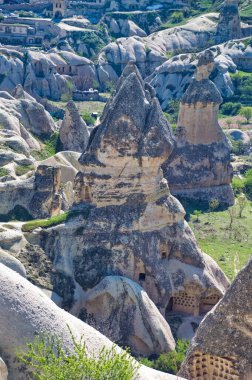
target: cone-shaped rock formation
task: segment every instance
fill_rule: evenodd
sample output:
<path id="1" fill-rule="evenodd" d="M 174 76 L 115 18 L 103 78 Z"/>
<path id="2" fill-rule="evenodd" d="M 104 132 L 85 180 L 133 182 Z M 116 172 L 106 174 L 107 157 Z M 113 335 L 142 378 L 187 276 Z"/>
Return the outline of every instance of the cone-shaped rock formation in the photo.
<path id="1" fill-rule="evenodd" d="M 103 115 L 101 125 L 92 132 L 87 150 L 81 157 L 82 170 L 77 174 L 75 182 L 75 208 L 80 211 L 85 210 L 84 216 L 73 219 L 64 225 L 43 233 L 43 247 L 54 259 L 56 292 L 60 292 L 63 297 L 72 313 L 83 318 L 85 317 L 85 298 L 81 294 L 92 289 L 108 276 L 119 276 L 126 277 L 141 285 L 164 316 L 172 312 L 182 312 L 193 315 L 198 315 L 207 311 L 221 298 L 228 284 L 227 279 L 215 262 L 198 248 L 194 235 L 184 220 L 184 210 L 180 203 L 171 195 L 161 167 L 171 153 L 173 142 L 169 126 L 151 87 L 144 84 L 134 64 L 129 64 L 125 71 L 114 96 L 108 102 Z M 141 337 L 137 335 L 138 342 L 140 347 Z M 62 292 L 64 287 L 68 292 Z M 158 338 L 153 335 L 153 341 Z M 131 318 L 129 314 L 124 318 Z"/>
<path id="2" fill-rule="evenodd" d="M 175 147 L 172 154 L 163 166 L 165 177 L 167 178 L 172 194 L 185 198 L 206 201 L 217 199 L 221 204 L 232 205 L 234 201 L 233 191 L 230 184 L 232 179 L 232 168 L 230 163 L 231 145 L 218 123 L 218 113 L 222 98 L 216 86 L 209 78 L 214 66 L 214 57 L 212 52 L 207 50 L 200 56 L 195 76 L 191 84 L 188 88 L 181 101 L 178 122 Z"/>
<path id="3" fill-rule="evenodd" d="M 239 13 L 239 0 L 225 0 L 224 5 L 220 13 L 219 23 L 218 24 L 216 36 L 216 43 L 220 43 L 234 39 L 238 39 L 242 38 L 241 20 Z"/>
<path id="4" fill-rule="evenodd" d="M 66 150 L 80 152 L 82 153 L 87 148 L 89 138 L 89 134 L 86 123 L 84 121 L 81 117 L 75 104 L 72 100 L 67 105 L 64 118 L 61 125 L 59 138 L 60 137 L 61 146 L 62 150 Z"/>

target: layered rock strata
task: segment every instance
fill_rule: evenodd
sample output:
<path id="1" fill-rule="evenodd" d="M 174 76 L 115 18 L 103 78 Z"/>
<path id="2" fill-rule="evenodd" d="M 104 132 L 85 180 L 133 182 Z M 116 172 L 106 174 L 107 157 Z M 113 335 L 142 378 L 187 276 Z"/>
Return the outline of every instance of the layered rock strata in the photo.
<path id="1" fill-rule="evenodd" d="M 251 302 L 252 282 L 252 260 L 248 265 L 240 272 L 223 298 L 215 308 L 209 313 L 201 324 L 192 343 L 186 359 L 182 366 L 180 373 L 190 380 L 203 379 L 207 379 L 248 380 L 252 378 L 252 359 L 251 355 L 252 339 L 252 306 Z"/>
<path id="2" fill-rule="evenodd" d="M 100 126 L 92 132 L 87 150 L 79 159 L 82 167 L 75 180 L 75 209 L 79 210 L 79 216 L 65 224 L 42 232 L 41 239 L 43 248 L 54 260 L 54 269 L 58 279 L 56 292 L 60 291 L 63 298 L 67 297 L 68 308 L 76 315 L 82 317 L 81 310 L 85 305 L 83 294 L 97 285 L 107 276 L 118 276 L 126 277 L 141 285 L 151 299 L 163 315 L 182 312 L 194 315 L 205 313 L 221 298 L 228 284 L 227 279 L 215 262 L 198 248 L 194 235 L 184 220 L 185 212 L 180 203 L 171 195 L 161 167 L 171 153 L 173 142 L 170 128 L 151 87 L 144 84 L 140 75 L 134 64 L 129 64 L 120 80 L 115 94 L 106 105 Z M 64 278 L 64 286 L 59 286 Z M 69 290 L 64 295 L 64 288 Z"/>
<path id="3" fill-rule="evenodd" d="M 168 180 L 172 194 L 185 198 L 210 202 L 213 199 L 217 199 L 221 204 L 232 205 L 234 202 L 233 192 L 230 184 L 232 179 L 232 169 L 230 161 L 231 145 L 218 123 L 218 115 L 219 107 L 222 102 L 221 96 L 215 84 L 208 78 L 214 67 L 214 56 L 212 52 L 208 50 L 200 56 L 195 76 L 192 82 L 182 98 L 180 106 L 177 129 L 175 135 L 176 142 L 173 152 L 166 163 L 163 166 L 165 176 Z"/>
<path id="4" fill-rule="evenodd" d="M 74 102 L 70 101 L 67 105 L 64 118 L 60 128 L 60 132 L 59 136 L 62 150 L 68 151 L 84 152 L 88 144 L 89 137 L 89 133 L 86 124 L 79 114 L 78 110 Z"/>

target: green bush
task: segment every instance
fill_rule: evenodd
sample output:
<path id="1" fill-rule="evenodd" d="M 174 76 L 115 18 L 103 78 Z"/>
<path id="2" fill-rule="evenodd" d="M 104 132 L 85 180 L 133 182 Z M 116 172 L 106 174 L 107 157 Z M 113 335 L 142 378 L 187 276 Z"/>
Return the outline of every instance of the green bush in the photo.
<path id="1" fill-rule="evenodd" d="M 31 372 L 28 378 L 35 380 L 81 380 L 85 379 L 90 380 L 131 380 L 136 379 L 139 367 L 127 351 L 118 352 L 115 345 L 110 349 L 102 348 L 96 357 L 93 353 L 88 353 L 83 338 L 79 344 L 72 334 L 73 347 L 73 351 L 64 350 L 62 341 L 55 337 L 43 336 L 39 336 L 35 338 L 34 342 L 27 344 L 27 353 L 18 354 L 18 359 L 28 367 Z"/>
<path id="2" fill-rule="evenodd" d="M 244 187 L 246 195 L 251 199 L 252 197 L 252 169 L 249 169 L 245 174 L 245 187 Z"/>
<path id="3" fill-rule="evenodd" d="M 228 103 L 224 103 L 221 108 L 221 113 L 224 115 L 230 116 L 234 116 L 238 114 L 242 106 L 241 103 L 226 102 Z"/>
<path id="4" fill-rule="evenodd" d="M 187 351 L 189 347 L 189 341 L 183 340 L 177 340 L 176 350 L 168 353 L 161 354 L 157 359 L 152 361 L 146 358 L 144 358 L 140 359 L 140 363 L 147 366 L 160 371 L 167 373 L 173 374 L 177 374 L 181 366 L 181 365 L 185 358 Z"/>
<path id="5" fill-rule="evenodd" d="M 85 113 L 81 115 L 83 119 L 89 127 L 90 126 L 95 124 L 95 119 L 89 114 L 91 113 L 86 112 Z"/>
<path id="6" fill-rule="evenodd" d="M 232 181 L 232 187 L 235 195 L 238 195 L 244 192 L 245 182 L 245 180 L 243 179 L 239 179 L 241 178 L 234 177 Z"/>
<path id="7" fill-rule="evenodd" d="M 180 11 L 176 11 L 174 12 L 173 12 L 170 19 L 172 23 L 179 23 L 183 21 L 184 17 L 183 13 Z"/>

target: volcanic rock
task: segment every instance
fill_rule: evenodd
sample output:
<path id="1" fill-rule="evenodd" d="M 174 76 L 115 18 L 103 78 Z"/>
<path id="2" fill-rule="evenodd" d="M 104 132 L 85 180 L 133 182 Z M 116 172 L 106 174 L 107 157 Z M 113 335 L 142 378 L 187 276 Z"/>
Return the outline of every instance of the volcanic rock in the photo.
<path id="1" fill-rule="evenodd" d="M 232 179 L 232 168 L 230 163 L 231 145 L 218 123 L 218 116 L 219 106 L 222 101 L 221 95 L 213 82 L 208 78 L 214 67 L 214 57 L 212 52 L 208 50 L 203 53 L 200 57 L 194 79 L 181 100 L 178 122 L 178 126 L 176 132 L 176 144 L 173 152 L 163 167 L 165 176 L 168 180 L 171 191 L 174 195 L 189 199 L 200 200 L 209 202 L 213 199 L 217 199 L 220 204 L 232 205 L 234 202 L 233 192 L 230 184 Z"/>
<path id="2" fill-rule="evenodd" d="M 62 150 L 68 151 L 67 150 L 79 152 L 84 152 L 88 144 L 89 137 L 89 133 L 86 124 L 79 114 L 78 110 L 74 102 L 70 101 L 67 105 L 64 118 L 60 128 L 60 141 L 62 146 Z"/>

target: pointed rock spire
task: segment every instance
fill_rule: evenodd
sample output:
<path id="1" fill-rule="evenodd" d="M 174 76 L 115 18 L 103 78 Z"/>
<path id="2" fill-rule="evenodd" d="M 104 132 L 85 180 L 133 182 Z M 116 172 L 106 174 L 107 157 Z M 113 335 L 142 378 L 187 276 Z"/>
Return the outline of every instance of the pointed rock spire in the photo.
<path id="1" fill-rule="evenodd" d="M 62 145 L 62 150 L 66 150 L 80 152 L 84 152 L 88 144 L 89 137 L 89 133 L 86 124 L 79 114 L 78 110 L 74 102 L 70 101 L 67 105 L 64 118 L 60 128 L 60 141 Z"/>

